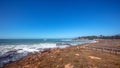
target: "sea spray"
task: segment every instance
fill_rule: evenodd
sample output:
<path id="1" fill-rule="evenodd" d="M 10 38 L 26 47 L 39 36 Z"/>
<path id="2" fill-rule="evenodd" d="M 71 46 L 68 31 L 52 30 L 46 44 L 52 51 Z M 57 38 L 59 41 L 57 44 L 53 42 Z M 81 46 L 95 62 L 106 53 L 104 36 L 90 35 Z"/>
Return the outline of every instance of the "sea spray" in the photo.
<path id="1" fill-rule="evenodd" d="M 66 39 L 68 40 L 64 39 L 48 39 L 44 40 L 40 39 L 41 40 L 35 39 L 31 39 L 33 40 L 27 39 L 15 39 L 17 40 L 13 39 L 5 40 L 6 39 L 2 40 L 1 38 L 0 43 L 0 67 L 1 67 L 5 64 L 18 60 L 25 56 L 26 56 L 30 53 L 33 53 L 40 52 L 46 49 L 51 48 L 63 48 L 67 47 L 71 45 L 74 45 L 81 44 L 94 42 L 94 40 L 78 40 L 76 41 L 77 40 Z"/>

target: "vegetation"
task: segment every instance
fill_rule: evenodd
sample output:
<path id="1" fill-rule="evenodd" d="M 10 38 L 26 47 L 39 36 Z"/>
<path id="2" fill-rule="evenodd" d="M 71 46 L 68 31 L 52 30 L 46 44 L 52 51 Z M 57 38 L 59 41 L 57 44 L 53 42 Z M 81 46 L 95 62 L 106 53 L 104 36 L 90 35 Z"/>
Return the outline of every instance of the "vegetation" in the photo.
<path id="1" fill-rule="evenodd" d="M 99 46 L 104 47 L 100 45 L 103 45 L 109 47 L 109 46 L 113 46 L 117 44 L 119 45 L 120 40 L 99 40 L 101 41 L 97 43 L 85 44 L 79 45 L 77 46 L 73 46 L 62 49 L 60 49 L 58 48 L 45 51 L 42 53 L 35 54 L 31 54 L 28 56 L 18 61 L 5 65 L 3 68 L 120 68 L 120 55 L 116 55 L 112 54 L 99 51 L 97 51 L 81 48 L 82 45 L 85 46 L 83 45 L 94 46 L 92 45 L 97 46 Z M 117 47 L 119 46 L 114 46 Z M 117 42 L 119 43 L 116 43 Z"/>
<path id="2" fill-rule="evenodd" d="M 99 36 L 84 36 L 76 38 L 77 39 L 91 39 L 89 40 L 94 39 L 120 39 L 120 35 L 118 35 L 106 36 L 101 35 Z"/>

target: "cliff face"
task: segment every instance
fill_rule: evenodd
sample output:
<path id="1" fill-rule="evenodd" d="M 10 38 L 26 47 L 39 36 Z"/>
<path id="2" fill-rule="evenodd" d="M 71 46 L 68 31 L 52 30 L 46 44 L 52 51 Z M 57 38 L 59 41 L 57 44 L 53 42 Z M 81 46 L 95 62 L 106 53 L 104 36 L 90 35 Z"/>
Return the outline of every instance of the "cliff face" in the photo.
<path id="1" fill-rule="evenodd" d="M 57 48 L 53 49 L 50 49 L 43 52 L 42 53 L 30 54 L 27 56 L 18 61 L 14 62 L 11 63 L 4 66 L 3 68 L 95 68 L 93 67 L 102 68 L 107 68 L 111 67 L 114 68 L 119 68 L 120 66 L 120 55 L 116 55 L 102 52 L 98 51 L 95 51 L 81 48 L 81 46 L 87 45 L 88 46 L 98 46 L 105 44 L 104 46 L 109 46 L 109 45 L 113 46 L 114 43 L 119 45 L 120 46 L 118 42 L 120 42 L 120 40 L 113 40 L 115 41 L 109 40 L 111 41 L 105 40 L 103 40 L 97 43 L 94 43 L 81 45 L 73 46 L 62 49 Z M 104 47 L 102 46 L 100 46 L 102 47 Z"/>

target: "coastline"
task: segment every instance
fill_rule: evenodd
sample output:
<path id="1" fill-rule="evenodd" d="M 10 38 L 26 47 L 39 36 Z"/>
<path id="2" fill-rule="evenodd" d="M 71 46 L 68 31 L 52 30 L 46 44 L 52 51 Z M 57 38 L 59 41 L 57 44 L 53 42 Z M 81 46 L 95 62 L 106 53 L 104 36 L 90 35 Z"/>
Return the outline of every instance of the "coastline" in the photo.
<path id="1" fill-rule="evenodd" d="M 67 47 L 62 49 L 58 48 L 49 49 L 39 53 L 36 53 L 36 54 L 29 54 L 29 55 L 19 60 L 18 61 L 12 62 L 11 63 L 7 64 L 5 66 L 3 66 L 3 68 L 48 68 L 50 67 L 53 68 L 53 67 L 56 67 L 56 68 L 67 68 L 68 67 L 70 68 L 70 67 L 73 68 L 74 66 L 75 68 L 81 67 L 84 68 L 84 67 L 92 67 L 93 68 L 93 67 L 97 67 L 100 68 L 101 66 L 99 64 L 102 64 L 103 68 L 105 68 L 105 67 L 111 67 L 110 63 L 111 64 L 111 62 L 114 62 L 115 64 L 112 64 L 113 67 L 118 68 L 120 67 L 120 62 L 117 62 L 115 61 L 116 59 L 120 61 L 120 59 L 118 57 L 120 57 L 120 55 L 113 55 L 113 54 L 109 54 L 109 53 L 101 52 L 101 51 L 94 51 L 89 49 L 84 48 L 80 46 L 86 46 L 87 45 L 87 46 L 94 46 L 99 44 L 101 44 L 101 45 L 104 44 L 105 42 L 108 42 L 108 44 L 105 44 L 108 45 L 109 44 L 109 42 L 113 43 L 110 41 L 109 40 L 97 40 L 97 42 L 94 43 L 81 44 L 82 45 L 70 46 L 70 47 Z M 94 58 L 96 57 L 99 58 L 99 59 L 95 59 L 95 61 L 94 61 L 94 59 L 92 59 L 90 57 L 93 57 Z M 108 59 L 105 59 L 107 57 L 110 56 L 114 58 L 108 58 Z M 100 63 L 103 62 L 104 60 L 105 64 Z M 111 59 L 111 62 L 108 62 L 108 60 L 110 60 Z M 99 64 L 95 64 L 95 62 L 99 63 Z M 107 66 L 105 66 L 105 64 L 109 64 Z M 101 60 L 100 59 L 104 59 L 103 61 Z M 97 62 L 97 61 L 100 61 L 100 62 Z M 119 43 L 117 43 L 118 45 Z M 96 61 L 96 60 L 98 60 Z M 119 40 L 120 41 L 120 40 Z M 103 47 L 103 46 L 102 46 Z M 116 65 L 117 64 L 117 65 Z"/>

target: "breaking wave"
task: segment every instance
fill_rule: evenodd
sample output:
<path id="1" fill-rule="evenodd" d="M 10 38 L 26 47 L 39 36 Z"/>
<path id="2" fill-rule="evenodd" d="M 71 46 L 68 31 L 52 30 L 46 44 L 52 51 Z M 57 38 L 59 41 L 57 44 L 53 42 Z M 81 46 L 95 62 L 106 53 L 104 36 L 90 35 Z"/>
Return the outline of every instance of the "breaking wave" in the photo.
<path id="1" fill-rule="evenodd" d="M 7 45 L 2 44 L 4 45 L 0 45 L 0 67 L 1 67 L 5 64 L 18 60 L 25 56 L 26 56 L 30 53 L 34 53 L 44 51 L 45 49 L 52 48 L 63 48 L 67 47 L 71 45 L 82 44 L 86 43 L 90 43 L 92 41 L 87 41 L 73 42 L 72 43 L 68 41 L 70 41 L 71 40 L 66 40 L 67 42 L 61 42 L 47 43 L 48 42 L 44 43 L 30 44 L 18 44 L 14 45 L 16 44 L 12 45 L 13 44 Z M 92 42 L 94 42 L 93 40 Z"/>

